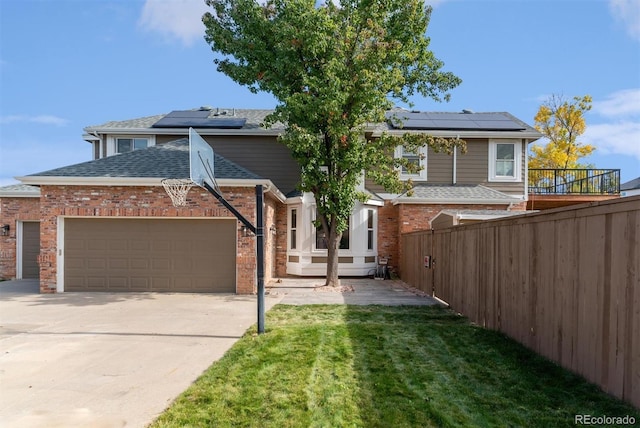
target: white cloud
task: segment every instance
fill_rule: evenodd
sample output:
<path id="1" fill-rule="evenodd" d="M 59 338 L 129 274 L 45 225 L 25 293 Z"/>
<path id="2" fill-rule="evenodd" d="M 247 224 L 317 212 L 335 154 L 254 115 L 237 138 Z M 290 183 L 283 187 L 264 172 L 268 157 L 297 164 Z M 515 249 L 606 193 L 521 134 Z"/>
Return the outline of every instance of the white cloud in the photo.
<path id="1" fill-rule="evenodd" d="M 635 157 L 636 159 L 640 160 L 640 128 L 640 123 L 631 121 L 623 121 L 616 123 L 588 125 L 586 130 L 581 139 L 585 143 L 594 145 L 600 151 L 604 154 L 615 154 Z"/>
<path id="2" fill-rule="evenodd" d="M 593 123 L 594 121 L 587 119 L 587 128 L 581 139 L 586 143 L 596 146 L 598 150 L 604 154 L 614 154 L 634 157 L 640 161 L 640 88 L 620 90 L 609 95 L 603 100 L 594 100 L 591 113 L 601 117 L 600 123 Z"/>
<path id="3" fill-rule="evenodd" d="M 623 23 L 630 37 L 640 42 L 640 0 L 609 0 L 609 7 L 614 18 Z"/>
<path id="4" fill-rule="evenodd" d="M 606 117 L 616 117 L 638 115 L 640 114 L 640 88 L 628 89 L 619 91 L 609 95 L 604 101 L 593 101 L 593 112 Z"/>
<path id="5" fill-rule="evenodd" d="M 0 117 L 0 123 L 8 124 L 11 123 L 35 123 L 40 124 L 60 126 L 64 126 L 68 124 L 69 120 L 61 118 L 56 116 L 50 115 L 39 115 L 35 116 L 15 115 L 9 115 Z"/>
<path id="6" fill-rule="evenodd" d="M 138 24 L 144 29 L 148 31 L 157 32 L 171 38 L 177 38 L 185 45 L 189 46 L 195 41 L 204 37 L 204 26 L 201 19 L 203 15 L 208 9 L 203 0 L 146 0 Z"/>

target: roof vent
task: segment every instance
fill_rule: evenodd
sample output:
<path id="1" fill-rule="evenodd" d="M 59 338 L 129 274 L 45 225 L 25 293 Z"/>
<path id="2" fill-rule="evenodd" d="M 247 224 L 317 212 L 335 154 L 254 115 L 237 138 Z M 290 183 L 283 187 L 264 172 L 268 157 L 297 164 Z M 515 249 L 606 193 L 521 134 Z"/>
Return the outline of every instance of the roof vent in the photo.
<path id="1" fill-rule="evenodd" d="M 468 109 L 464 109 L 463 108 L 462 113 L 466 114 L 470 114 L 475 113 L 472 110 Z"/>

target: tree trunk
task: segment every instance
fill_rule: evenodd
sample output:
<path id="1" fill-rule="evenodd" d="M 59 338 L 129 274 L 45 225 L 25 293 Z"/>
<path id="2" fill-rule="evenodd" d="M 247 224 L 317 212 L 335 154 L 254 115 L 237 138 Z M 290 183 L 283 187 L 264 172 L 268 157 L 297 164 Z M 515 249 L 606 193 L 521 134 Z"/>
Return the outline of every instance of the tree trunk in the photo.
<path id="1" fill-rule="evenodd" d="M 327 242 L 327 264 L 326 281 L 325 285 L 328 286 L 336 287 L 340 285 L 338 274 L 338 260 L 339 262 L 338 253 L 339 245 L 342 234 L 337 232 L 335 222 L 332 222 L 328 235 Z"/>

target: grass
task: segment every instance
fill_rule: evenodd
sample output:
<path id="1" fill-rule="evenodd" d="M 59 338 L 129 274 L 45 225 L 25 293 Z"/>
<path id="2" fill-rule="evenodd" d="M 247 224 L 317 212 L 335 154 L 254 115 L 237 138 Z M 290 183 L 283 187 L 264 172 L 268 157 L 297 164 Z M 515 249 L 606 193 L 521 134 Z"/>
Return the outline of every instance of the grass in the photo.
<path id="1" fill-rule="evenodd" d="M 454 427 L 504 426 L 551 427 L 574 426 L 574 415 L 613 416 L 633 415 L 640 422 L 640 412 L 602 392 L 595 386 L 540 357 L 503 335 L 474 326 L 450 310 L 434 307 L 399 307 L 326 305 L 292 306 L 278 305 L 267 313 L 267 333 L 259 336 L 251 330 L 214 364 L 155 421 L 152 427 Z"/>

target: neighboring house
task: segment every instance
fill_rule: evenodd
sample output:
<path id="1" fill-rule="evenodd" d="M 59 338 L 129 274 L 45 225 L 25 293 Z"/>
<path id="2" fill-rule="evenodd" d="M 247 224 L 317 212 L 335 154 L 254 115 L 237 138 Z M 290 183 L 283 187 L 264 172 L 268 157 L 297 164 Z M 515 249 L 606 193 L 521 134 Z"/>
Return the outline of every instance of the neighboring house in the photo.
<path id="1" fill-rule="evenodd" d="M 634 179 L 624 183 L 620 185 L 621 196 L 626 197 L 640 195 L 640 177 Z"/>
<path id="2" fill-rule="evenodd" d="M 313 225 L 316 213 L 313 195 L 297 191 L 300 168 L 277 138 L 284 128 L 280 124 L 266 130 L 260 125 L 270 110 L 213 109 L 204 108 L 86 127 L 84 139 L 93 146 L 93 161 L 19 177 L 22 185 L 0 188 L 0 224 L 11 227 L 7 236 L 1 236 L 2 253 L 0 277 L 26 277 L 26 256 L 16 257 L 16 251 L 25 246 L 27 223 L 40 220 L 38 260 L 41 292 L 93 290 L 98 291 L 194 291 L 251 293 L 255 291 L 255 239 L 247 234 L 235 217 L 204 189 L 193 187 L 186 207 L 175 208 L 160 183 L 163 178 L 189 177 L 187 133 L 190 125 L 212 146 L 216 154 L 215 175 L 226 199 L 251 221 L 255 221 L 255 185 L 262 184 L 265 189 L 265 281 L 286 275 L 323 276 L 326 271 L 326 248 L 320 232 Z M 389 113 L 389 121 L 369 127 L 367 138 L 376 138 L 383 134 L 424 133 L 447 137 L 460 137 L 467 142 L 468 153 L 438 154 L 426 148 L 419 154 L 396 150 L 396 154 L 420 163 L 424 169 L 416 175 L 398 171 L 402 179 L 414 181 L 413 192 L 392 195 L 366 178 L 362 185 L 371 197 L 365 203 L 356 203 L 339 250 L 339 274 L 345 276 L 366 276 L 376 268 L 378 257 L 386 257 L 395 269 L 400 256 L 400 234 L 430 228 L 432 220 L 443 210 L 462 210 L 473 217 L 473 211 L 488 218 L 487 210 L 524 211 L 527 198 L 527 145 L 542 136 L 534 129 L 507 113 L 424 113 L 397 109 Z"/>

